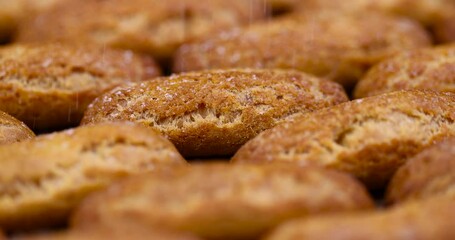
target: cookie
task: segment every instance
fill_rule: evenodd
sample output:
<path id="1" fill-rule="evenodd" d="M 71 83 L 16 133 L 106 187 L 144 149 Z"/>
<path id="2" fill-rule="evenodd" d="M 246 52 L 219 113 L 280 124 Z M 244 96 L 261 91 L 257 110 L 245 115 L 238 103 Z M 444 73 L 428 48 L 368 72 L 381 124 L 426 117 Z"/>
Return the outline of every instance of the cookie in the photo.
<path id="1" fill-rule="evenodd" d="M 169 240 L 199 240 L 199 238 L 190 234 L 168 231 L 161 229 L 156 229 L 142 228 L 138 226 L 132 226 L 126 227 L 120 226 L 116 226 L 113 228 L 99 228 L 88 231 L 71 230 L 58 233 L 48 233 L 31 235 L 19 236 L 13 238 L 16 240 L 78 240 L 82 239 L 87 240 L 127 240 L 125 239 L 132 240 L 160 239 Z"/>
<path id="2" fill-rule="evenodd" d="M 439 239 L 440 240 L 450 240 L 455 238 L 455 229 L 453 226 L 453 219 L 455 219 L 455 199 L 451 198 L 436 198 L 425 201 L 417 201 L 403 205 L 399 205 L 391 209 L 380 211 L 355 214 L 349 214 L 351 213 L 324 216 L 292 221 L 279 227 L 263 240 L 313 239 L 336 240 L 360 240 L 364 239 L 375 240 L 381 240 L 385 239 L 392 240 L 414 239 L 425 240 Z"/>
<path id="3" fill-rule="evenodd" d="M 429 36 L 419 24 L 410 20 L 375 13 L 367 14 L 352 14 L 346 15 L 329 12 L 320 14 L 296 15 L 267 22 L 259 23 L 243 28 L 238 28 L 183 45 L 176 54 L 174 61 L 174 72 L 180 72 L 205 69 L 241 67 L 268 68 L 289 68 L 296 69 L 313 74 L 317 76 L 329 78 L 346 86 L 350 86 L 356 82 L 371 65 L 402 50 L 419 48 L 430 44 Z"/>
<path id="4" fill-rule="evenodd" d="M 96 228 L 100 226 L 115 226 L 115 222 L 121 220 L 126 224 L 137 225 L 152 228 L 191 232 L 203 238 L 212 239 L 256 239 L 267 230 L 285 220 L 301 216 L 306 216 L 330 212 L 362 210 L 373 207 L 372 201 L 362 185 L 346 174 L 315 167 L 301 168 L 290 165 L 255 165 L 207 164 L 197 164 L 187 168 L 175 168 L 168 171 L 157 171 L 153 173 L 131 178 L 87 199 L 75 213 L 72 219 L 72 226 L 76 229 Z"/>
<path id="5" fill-rule="evenodd" d="M 69 0 L 38 14 L 21 25 L 19 32 L 18 40 L 24 42 L 63 41 L 76 41 L 80 43 L 95 43 L 117 48 L 130 49 L 151 54 L 159 58 L 169 58 L 180 44 L 212 32 L 235 26 L 246 24 L 264 17 L 264 3 L 259 0 L 234 0 L 230 1 L 220 0 L 113 0 L 106 1 L 92 0 Z"/>
<path id="6" fill-rule="evenodd" d="M 368 72 L 364 78 L 360 80 L 355 89 L 354 96 L 359 98 L 381 94 L 383 93 L 409 89 L 428 89 L 438 91 L 446 91 L 455 92 L 455 44 L 451 44 L 428 49 L 424 49 L 402 53 L 392 58 L 383 61 L 375 66 Z"/>
<path id="7" fill-rule="evenodd" d="M 7 114 L 1 111 L 0 112 L 0 144 L 7 144 L 17 142 L 22 140 L 29 139 L 33 138 L 35 135 L 26 125 L 18 120 Z"/>
<path id="8" fill-rule="evenodd" d="M 294 119 L 262 133 L 247 143 L 234 155 L 232 162 L 239 163 L 291 162 L 297 165 L 316 165 L 336 169 L 350 173 L 360 179 L 372 189 L 383 188 L 395 171 L 409 158 L 418 153 L 436 140 L 449 136 L 455 136 L 455 93 L 448 93 L 414 90 L 416 91 L 401 91 L 358 100 L 323 109 Z"/>
<path id="9" fill-rule="evenodd" d="M 113 123 L 99 125 L 87 126 L 52 134 L 39 136 L 33 140 L 0 146 L 0 201 L 0 225 L 3 229 L 16 231 L 48 227 L 64 224 L 68 215 L 77 204 L 89 193 L 100 189 L 121 178 L 135 174 L 148 172 L 160 167 L 186 165 L 184 160 L 170 142 L 151 129 L 143 126 L 130 123 Z"/>
<path id="10" fill-rule="evenodd" d="M 274 126 L 287 118 L 291 118 L 306 112 L 334 105 L 348 100 L 341 86 L 337 84 L 295 71 L 240 69 L 216 70 L 187 73 L 158 79 L 114 90 L 96 99 L 88 108 L 81 124 L 122 120 L 139 122 L 156 129 L 169 138 L 184 156 L 191 157 L 232 155 L 239 147 L 262 131 Z"/>
<path id="11" fill-rule="evenodd" d="M 56 43 L 40 45 L 12 45 L 0 48 L 0 109 L 24 122 L 32 129 L 38 131 L 47 131 L 66 128 L 78 125 L 88 104 L 99 95 L 115 87 L 132 82 L 138 82 L 158 75 L 160 71 L 152 59 L 141 55 L 136 55 L 129 51 L 121 51 L 98 47 L 61 45 Z"/>
<path id="12" fill-rule="evenodd" d="M 451 138 L 430 147 L 406 162 L 396 173 L 389 184 L 386 200 L 389 204 L 394 203 L 398 203 L 409 200 L 429 198 L 438 195 L 451 195 L 455 196 L 455 138 Z"/>
<path id="13" fill-rule="evenodd" d="M 455 1 L 451 0 L 384 0 L 380 1 L 374 0 L 353 0 L 349 1 L 335 0 L 305 0 L 296 2 L 293 7 L 293 11 L 308 14 L 324 11 L 336 11 L 345 14 L 349 14 L 361 12 L 378 12 L 411 18 L 419 22 L 433 32 L 435 39 L 439 42 L 450 42 L 455 40 L 454 22 L 455 20 Z"/>

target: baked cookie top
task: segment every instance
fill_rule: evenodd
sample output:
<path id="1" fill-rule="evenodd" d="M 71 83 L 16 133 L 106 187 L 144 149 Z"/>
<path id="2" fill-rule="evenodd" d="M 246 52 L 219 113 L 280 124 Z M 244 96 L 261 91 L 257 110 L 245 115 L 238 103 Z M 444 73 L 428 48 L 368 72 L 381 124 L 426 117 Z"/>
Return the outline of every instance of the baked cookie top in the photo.
<path id="1" fill-rule="evenodd" d="M 359 210 L 373 207 L 373 203 L 362 185 L 349 176 L 339 172 L 317 168 L 302 168 L 284 164 L 256 165 L 219 163 L 213 164 L 195 164 L 190 167 L 169 169 L 131 178 L 87 199 L 75 213 L 72 223 L 75 229 L 103 226 L 110 227 L 121 219 L 130 224 L 192 232 L 204 238 L 213 239 L 255 239 L 272 227 L 285 220 L 299 216 L 306 216 L 321 213 Z"/>
<path id="2" fill-rule="evenodd" d="M 378 188 L 383 187 L 400 165 L 435 141 L 444 137 L 455 135 L 455 93 L 443 93 L 428 91 L 401 91 L 368 98 L 356 100 L 307 114 L 289 121 L 263 132 L 240 148 L 233 158 L 233 162 L 291 162 L 298 165 L 315 165 L 338 169 L 355 175 L 371 188 Z"/>
<path id="3" fill-rule="evenodd" d="M 198 156 L 229 155 L 234 153 L 242 144 L 262 131 L 274 126 L 287 118 L 291 118 L 304 113 L 344 102 L 348 100 L 341 86 L 335 83 L 312 76 L 298 71 L 283 70 L 228 69 L 230 70 L 212 70 L 186 73 L 160 78 L 134 85 L 116 89 L 96 99 L 88 108 L 81 124 L 99 122 L 125 120 L 139 122 L 159 130 L 170 139 L 185 156 Z"/>
<path id="4" fill-rule="evenodd" d="M 394 17 L 377 13 L 340 14 L 333 12 L 324 12 L 301 15 L 295 15 L 268 22 L 262 22 L 220 33 L 183 45 L 176 54 L 174 61 L 174 71 L 179 72 L 207 69 L 241 67 L 266 68 L 287 68 L 298 69 L 319 76 L 328 78 L 349 86 L 356 82 L 371 65 L 402 50 L 419 48 L 430 45 L 430 39 L 424 28 L 417 23 L 405 18 Z"/>
<path id="5" fill-rule="evenodd" d="M 449 138 L 426 149 L 406 162 L 396 173 L 389 184 L 386 199 L 388 203 L 398 203 L 415 199 L 429 198 L 438 195 L 451 195 L 455 196 L 455 138 Z"/>
<path id="6" fill-rule="evenodd" d="M 357 213 L 345 213 L 320 216 L 288 222 L 279 227 L 268 236 L 263 239 L 268 240 L 314 239 L 335 240 L 342 240 L 365 239 L 377 240 L 388 239 L 392 240 L 413 239 L 442 239 L 447 240 L 455 238 L 455 230 L 453 227 L 453 220 L 455 217 L 455 203 L 454 198 L 449 198 L 445 197 L 439 198 L 435 197 L 424 201 L 414 201 L 393 207 L 394 208 L 367 212 Z"/>
<path id="7" fill-rule="evenodd" d="M 418 50 L 406 52 L 381 62 L 372 68 L 366 75 L 357 85 L 354 92 L 354 96 L 358 98 L 376 95 L 388 92 L 410 89 L 426 89 L 438 91 L 446 91 L 455 92 L 455 44 L 445 45 L 432 48 Z"/>
<path id="8" fill-rule="evenodd" d="M 0 227 L 9 230 L 24 230 L 57 225 L 65 223 L 65 219 L 78 202 L 88 194 L 106 186 L 116 180 L 134 174 L 151 171 L 162 166 L 186 165 L 186 161 L 182 158 L 172 144 L 153 130 L 143 126 L 130 123 L 107 123 L 109 124 L 91 125 L 52 134 L 38 136 L 35 139 L 7 145 L 0 145 L 0 210 Z"/>
<path id="9" fill-rule="evenodd" d="M 20 28 L 18 40 L 27 42 L 46 41 L 67 41 L 83 43 L 91 43 L 104 44 L 111 47 L 131 49 L 136 51 L 149 53 L 159 58 L 169 58 L 173 52 L 180 44 L 211 32 L 218 31 L 222 29 L 245 24 L 264 17 L 263 4 L 258 0 L 234 0 L 228 1 L 220 0 L 121 0 L 99 1 L 95 0 L 67 0 L 29 19 Z"/>

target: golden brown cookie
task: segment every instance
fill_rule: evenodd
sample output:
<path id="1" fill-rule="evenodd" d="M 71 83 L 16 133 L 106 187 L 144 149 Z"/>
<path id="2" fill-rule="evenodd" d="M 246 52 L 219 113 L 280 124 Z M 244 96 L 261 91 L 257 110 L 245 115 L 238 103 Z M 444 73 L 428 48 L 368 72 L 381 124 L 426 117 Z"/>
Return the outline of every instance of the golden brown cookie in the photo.
<path id="1" fill-rule="evenodd" d="M 118 48 L 131 49 L 136 51 L 149 53 L 160 58 L 169 58 L 178 46 L 183 43 L 212 32 L 235 26 L 246 24 L 264 17 L 264 3 L 259 0 L 164 0 L 111 0 L 107 1 L 91 0 L 70 0 L 62 3 L 41 13 L 25 22 L 20 28 L 19 41 L 33 42 L 52 41 L 76 41 L 80 43 L 96 43 Z"/>
<path id="2" fill-rule="evenodd" d="M 88 108 L 81 124 L 123 120 L 139 122 L 156 129 L 169 138 L 184 156 L 213 156 L 232 155 L 239 147 L 262 131 L 272 127 L 285 119 L 297 116 L 307 112 L 334 105 L 348 100 L 341 86 L 335 83 L 317 78 L 297 71 L 240 69 L 216 70 L 186 73 L 158 79 L 114 90 L 96 99 Z"/>
<path id="3" fill-rule="evenodd" d="M 30 139 L 34 137 L 35 135 L 26 125 L 18 120 L 7 114 L 1 111 L 0 112 L 0 144 L 6 144 L 21 141 L 21 140 Z"/>
<path id="4" fill-rule="evenodd" d="M 138 226 L 131 226 L 125 227 L 122 225 L 116 225 L 115 227 L 91 229 L 87 231 L 72 230 L 56 233 L 48 233 L 31 235 L 19 236 L 12 238 L 15 240 L 200 240 L 200 238 L 187 233 L 174 232 L 161 229 L 154 229 Z"/>
<path id="5" fill-rule="evenodd" d="M 141 55 L 136 55 L 129 51 L 120 51 L 99 47 L 63 45 L 54 43 L 42 45 L 13 45 L 0 48 L 0 109 L 24 122 L 31 128 L 38 131 L 59 129 L 77 125 L 80 121 L 87 106 L 92 100 L 106 91 L 122 84 L 141 81 L 158 75 L 160 71 L 152 59 Z"/>
<path id="6" fill-rule="evenodd" d="M 385 210 L 374 212 L 336 214 L 291 221 L 282 225 L 272 232 L 269 236 L 263 239 L 266 240 L 316 239 L 331 240 L 403 240 L 407 239 L 420 240 L 450 240 L 455 239 L 455 229 L 453 225 L 455 217 L 455 199 L 451 198 L 434 198 L 422 202 L 416 201 Z"/>
<path id="7" fill-rule="evenodd" d="M 408 161 L 397 171 L 388 187 L 386 199 L 388 203 L 397 203 L 414 199 L 419 199 L 428 198 L 437 195 L 451 195 L 455 196 L 455 138 L 450 138 L 435 145 L 425 150 Z"/>
<path id="8" fill-rule="evenodd" d="M 348 1 L 342 0 L 305 0 L 301 1 L 295 1 L 296 4 L 293 5 L 293 10 L 297 12 L 302 12 L 305 14 L 310 14 L 315 12 L 328 11 L 335 11 L 347 14 L 362 12 L 381 12 L 394 15 L 407 17 L 418 21 L 434 33 L 437 41 L 442 42 L 449 42 L 455 40 L 455 32 L 454 28 L 455 14 L 455 1 L 451 0 L 364 0 L 352 0 Z"/>
<path id="9" fill-rule="evenodd" d="M 293 68 L 319 76 L 326 77 L 348 86 L 356 82 L 371 65 L 402 50 L 419 48 L 430 44 L 428 35 L 420 25 L 408 19 L 392 17 L 375 13 L 367 14 L 355 14 L 345 15 L 332 12 L 327 12 L 319 14 L 296 15 L 268 22 L 254 24 L 250 26 L 236 29 L 207 37 L 207 38 L 184 45 L 177 51 L 174 62 L 174 71 L 179 72 L 216 68 L 246 67 L 263 68 Z"/>
<path id="10" fill-rule="evenodd" d="M 170 166 L 185 165 L 185 161 L 170 142 L 151 129 L 143 126 L 130 123 L 112 123 L 99 125 L 87 126 L 52 134 L 39 136 L 33 140 L 0 146 L 0 227 L 6 230 L 20 230 L 64 224 L 67 216 L 76 205 L 89 193 L 100 189 L 125 176 L 151 171 L 162 166 Z"/>
<path id="11" fill-rule="evenodd" d="M 131 178 L 87 199 L 75 213 L 72 220 L 74 228 L 78 229 L 115 226 L 116 221 L 122 221 L 126 224 L 191 232 L 201 237 L 211 239 L 255 239 L 267 230 L 285 220 L 297 217 L 331 212 L 360 210 L 373 207 L 372 201 L 362 185 L 346 174 L 315 167 L 302 168 L 289 165 L 205 164 L 197 164 L 190 167 L 169 169 Z"/>
<path id="12" fill-rule="evenodd" d="M 360 179 L 372 189 L 383 187 L 397 169 L 401 165 L 410 157 L 418 153 L 436 140 L 449 136 L 455 136 L 455 93 L 442 93 L 427 91 L 400 91 L 345 103 L 304 115 L 262 133 L 247 143 L 237 152 L 232 161 L 236 163 L 292 162 L 297 165 L 316 165 L 341 170 L 352 174 Z"/>
<path id="13" fill-rule="evenodd" d="M 403 53 L 383 61 L 370 69 L 363 79 L 360 80 L 355 89 L 354 93 L 354 97 L 359 98 L 381 94 L 383 93 L 409 89 L 426 89 L 438 91 L 446 91 L 455 92 L 455 44 L 440 46 L 433 48 L 417 50 Z"/>

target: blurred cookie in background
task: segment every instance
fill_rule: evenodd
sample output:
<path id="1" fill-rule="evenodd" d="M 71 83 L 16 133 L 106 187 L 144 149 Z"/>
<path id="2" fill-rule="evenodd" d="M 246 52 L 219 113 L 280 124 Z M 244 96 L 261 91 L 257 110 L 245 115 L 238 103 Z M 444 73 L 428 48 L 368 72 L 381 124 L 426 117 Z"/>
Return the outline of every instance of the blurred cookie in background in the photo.
<path id="1" fill-rule="evenodd" d="M 408 161 L 396 173 L 389 184 L 386 199 L 387 203 L 392 204 L 412 200 L 418 200 L 428 198 L 439 195 L 448 195 L 455 196 L 455 138 L 450 138 L 434 145 L 428 148 Z"/>
<path id="2" fill-rule="evenodd" d="M 166 59 L 170 57 L 178 46 L 185 42 L 189 41 L 201 36 L 235 26 L 244 25 L 263 18 L 267 13 L 265 3 L 260 0 L 234 0 L 230 1 L 220 0 L 115 0 L 106 1 L 92 0 L 67 0 L 27 20 L 20 28 L 18 41 L 25 42 L 64 41 L 83 43 L 95 43 L 111 47 L 127 49 L 150 54 L 160 59 Z"/>
<path id="3" fill-rule="evenodd" d="M 455 238 L 455 229 L 453 226 L 453 219 L 455 219 L 455 198 L 437 198 L 437 197 L 423 201 L 414 201 L 393 207 L 394 208 L 376 211 L 357 213 L 344 213 L 319 216 L 289 222 L 284 224 L 273 231 L 263 240 L 325 239 L 323 240 L 361 240 L 365 239 L 374 240 L 381 240 L 385 239 L 392 240 L 414 239 L 425 240 L 431 240 L 435 239 L 444 240 L 451 240 Z"/>
<path id="4" fill-rule="evenodd" d="M 188 233 L 171 231 L 162 229 L 154 229 L 147 227 L 137 225 L 133 226 L 132 225 L 126 226 L 119 224 L 114 227 L 98 227 L 94 229 L 82 230 L 77 229 L 73 230 L 72 229 L 64 231 L 32 234 L 14 236 L 13 240 L 90 240 L 107 240 L 105 239 L 114 240 L 145 240 L 149 239 L 178 240 L 203 240 L 193 235 Z"/>
<path id="5" fill-rule="evenodd" d="M 399 167 L 411 157 L 420 152 L 436 141 L 449 136 L 455 136 L 455 93 L 424 91 L 401 91 L 357 100 L 322 109 L 296 118 L 263 132 L 242 146 L 232 159 L 234 163 L 261 163 L 284 162 L 292 163 L 297 166 L 306 165 L 316 165 L 347 172 L 355 176 L 373 190 L 378 190 L 384 187 Z"/>
<path id="6" fill-rule="evenodd" d="M 377 95 L 384 93 L 402 90 L 417 89 L 425 89 L 437 91 L 444 91 L 455 92 L 455 44 L 443 45 L 437 47 L 405 52 L 383 61 L 372 67 L 366 75 L 359 82 L 356 86 L 354 92 L 354 97 L 359 98 Z"/>
<path id="7" fill-rule="evenodd" d="M 186 166 L 186 162 L 169 141 L 151 129 L 131 123 L 111 123 L 96 125 L 86 126 L 52 134 L 38 136 L 31 140 L 0 146 L 0 220 L 0 227 L 5 230 L 18 232 L 65 225 L 68 216 L 83 198 L 90 193 L 101 189 L 111 184 L 115 181 L 135 174 L 149 172 L 164 167 Z"/>
<path id="8" fill-rule="evenodd" d="M 450 42 L 455 41 L 455 1 L 451 0 L 363 0 L 352 0 L 348 1 L 340 0 L 303 0 L 299 1 L 295 0 L 293 6 L 293 11 L 308 14 L 320 11 L 335 11 L 346 14 L 352 14 L 358 12 L 381 12 L 393 15 L 407 17 L 418 21 L 434 33 L 434 37 L 437 42 Z"/>
<path id="9" fill-rule="evenodd" d="M 178 51 L 174 60 L 174 72 L 181 72 L 205 69 L 241 67 L 264 68 L 288 68 L 297 69 L 314 75 L 331 79 L 348 87 L 352 87 L 370 66 L 401 51 L 415 49 L 430 45 L 430 38 L 424 28 L 412 20 L 375 13 L 365 14 L 340 14 L 333 12 L 319 13 L 284 17 L 270 22 L 259 23 L 210 36 L 182 46 Z"/>
<path id="10" fill-rule="evenodd" d="M 88 107 L 81 124 L 95 123 L 111 121 L 129 121 L 138 122 L 156 129 L 171 140 L 185 157 L 202 157 L 231 156 L 247 141 L 263 131 L 291 118 L 316 110 L 348 101 L 347 97 L 342 87 L 336 83 L 293 70 L 228 69 L 230 70 L 211 70 L 178 74 L 168 77 L 158 78 L 142 83 L 115 89 L 98 98 Z"/>
<path id="11" fill-rule="evenodd" d="M 123 84 L 142 81 L 159 75 L 160 71 L 152 58 L 135 54 L 130 51 L 113 50 L 96 46 L 68 45 L 54 43 L 30 45 L 15 44 L 0 48 L 0 109 L 24 122 L 32 129 L 39 132 L 56 130 L 78 125 L 87 106 L 92 100 L 106 91 Z"/>
<path id="12" fill-rule="evenodd" d="M 298 217 L 311 216 L 332 212 L 357 211 L 373 208 L 374 204 L 363 186 L 350 176 L 334 171 L 311 167 L 297 167 L 285 164 L 254 165 L 242 164 L 236 165 L 226 164 L 196 164 L 186 168 L 174 168 L 133 177 L 112 186 L 105 191 L 91 195 L 74 214 L 72 222 L 73 229 L 96 229 L 100 227 L 115 227 L 119 222 L 124 226 L 138 226 L 179 231 L 186 231 L 208 239 L 256 239 L 266 231 L 284 221 Z"/>
<path id="13" fill-rule="evenodd" d="M 36 136 L 24 123 L 5 113 L 0 110 L 0 144 L 5 144 L 17 142 L 23 140 L 30 139 Z"/>

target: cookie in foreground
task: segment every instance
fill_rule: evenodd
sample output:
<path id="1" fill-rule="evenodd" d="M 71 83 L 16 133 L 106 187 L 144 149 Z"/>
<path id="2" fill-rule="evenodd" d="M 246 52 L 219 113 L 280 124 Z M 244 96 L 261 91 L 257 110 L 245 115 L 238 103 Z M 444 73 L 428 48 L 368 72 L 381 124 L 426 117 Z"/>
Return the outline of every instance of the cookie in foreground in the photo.
<path id="1" fill-rule="evenodd" d="M 291 221 L 282 225 L 273 231 L 265 240 L 312 239 L 337 240 L 362 240 L 366 239 L 375 240 L 380 240 L 384 239 L 393 240 L 403 240 L 408 239 L 431 240 L 435 239 L 442 240 L 450 240 L 455 238 L 455 229 L 453 226 L 453 219 L 455 219 L 455 198 L 436 197 L 422 201 L 413 201 L 402 205 L 398 205 L 390 209 L 381 210 L 374 212 L 352 213 L 346 213 L 320 216 L 299 220 Z"/>
<path id="2" fill-rule="evenodd" d="M 284 164 L 260 165 L 242 165 L 205 163 L 207 164 L 196 164 L 186 168 L 168 169 L 130 178 L 113 186 L 102 192 L 94 194 L 83 202 L 72 218 L 72 226 L 76 229 L 88 229 L 102 227 L 114 227 L 119 220 L 125 225 L 138 225 L 146 227 L 191 232 L 203 238 L 214 239 L 255 239 L 269 229 L 286 220 L 302 216 L 307 216 L 331 212 L 350 211 L 357 211 L 372 208 L 374 204 L 363 186 L 353 178 L 340 172 L 313 167 L 302 168 Z"/>
<path id="3" fill-rule="evenodd" d="M 24 123 L 5 113 L 0 110 L 0 144 L 5 144 L 17 142 L 19 141 L 33 138 L 35 135 Z"/>
<path id="4" fill-rule="evenodd" d="M 93 46 L 71 45 L 48 43 L 50 44 L 30 45 L 15 44 L 0 48 L 0 109 L 26 123 L 31 129 L 39 131 L 47 131 L 66 128 L 78 125 L 87 106 L 92 100 L 102 93 L 120 85 L 144 80 L 159 75 L 160 70 L 151 58 L 135 54 L 130 51 L 122 51 Z"/>
<path id="5" fill-rule="evenodd" d="M 116 180 L 135 174 L 152 171 L 160 167 L 187 166 L 185 161 L 170 142 L 151 129 L 143 126 L 130 123 L 111 123 L 105 124 L 86 126 L 57 133 L 39 136 L 32 140 L 0 146 L 0 211 L 0 227 L 9 231 L 18 231 L 63 225 L 72 209 L 89 193 L 107 186 Z"/>
<path id="6" fill-rule="evenodd" d="M 424 199 L 439 195 L 451 195 L 455 196 L 455 137 L 440 142 L 426 149 L 406 162 L 403 166 L 399 168 L 389 184 L 386 199 L 387 203 L 400 203 L 404 201 Z"/>
<path id="7" fill-rule="evenodd" d="M 261 0 L 174 0 L 111 0 L 107 1 L 91 0 L 67 0 L 50 9 L 43 11 L 20 26 L 18 41 L 23 42 L 40 42 L 59 41 L 84 43 L 94 43 L 111 47 L 126 49 L 147 53 L 161 59 L 170 58 L 177 47 L 183 43 L 212 32 L 219 31 L 223 29 L 246 24 L 265 17 L 264 6 Z"/>
<path id="8" fill-rule="evenodd" d="M 342 87 L 338 84 L 311 76 L 301 72 L 290 70 L 273 70 L 232 69 L 228 70 L 214 70 L 186 73 L 160 78 L 134 85 L 116 89 L 96 99 L 88 108 L 81 124 L 123 120 L 138 122 L 158 130 L 169 138 L 184 156 L 215 156 L 232 155 L 239 147 L 262 131 L 272 127 L 285 120 L 305 113 L 344 102 L 348 100 Z"/>
<path id="9" fill-rule="evenodd" d="M 437 91 L 446 91 L 455 92 L 455 56 L 455 43 L 448 45 L 443 45 L 432 48 L 421 49 L 402 53 L 383 61 L 371 68 L 365 76 L 360 80 L 355 89 L 354 93 L 354 97 L 359 98 L 376 95 L 388 92 L 411 89 L 425 89 Z"/>
<path id="10" fill-rule="evenodd" d="M 350 173 L 357 177 L 372 189 L 382 188 L 405 161 L 436 141 L 448 136 L 455 136 L 455 93 L 448 93 L 412 90 L 396 92 L 352 101 L 310 113 L 263 132 L 240 148 L 232 159 L 233 163 L 243 163 L 291 162 L 296 165 L 316 165 L 336 169 Z"/>
<path id="11" fill-rule="evenodd" d="M 263 22 L 205 37 L 182 46 L 175 55 L 174 64 L 174 71 L 182 72 L 206 69 L 245 67 L 260 68 L 276 68 L 297 69 L 321 77 L 329 78 L 346 86 L 352 86 L 364 73 L 370 66 L 400 51 L 415 49 L 430 45 L 430 39 L 424 28 L 412 20 L 375 13 L 368 14 L 364 13 L 344 15 L 333 12 L 296 15 L 267 22 Z"/>

